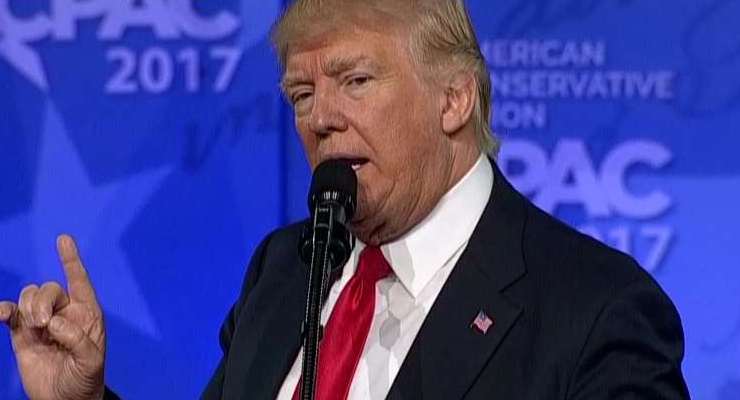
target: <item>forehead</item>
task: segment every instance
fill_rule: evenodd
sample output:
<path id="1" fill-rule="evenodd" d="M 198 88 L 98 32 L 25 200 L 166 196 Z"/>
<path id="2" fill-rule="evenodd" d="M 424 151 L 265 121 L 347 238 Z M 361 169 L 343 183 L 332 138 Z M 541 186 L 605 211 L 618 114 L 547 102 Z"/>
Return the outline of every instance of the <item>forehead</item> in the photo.
<path id="1" fill-rule="evenodd" d="M 331 30 L 294 42 L 287 54 L 285 70 L 285 76 L 297 73 L 313 71 L 319 67 L 321 73 L 331 74 L 339 70 L 350 69 L 355 66 L 367 66 L 379 68 L 403 61 L 408 58 L 401 40 L 396 33 L 384 33 L 355 28 L 350 30 Z"/>

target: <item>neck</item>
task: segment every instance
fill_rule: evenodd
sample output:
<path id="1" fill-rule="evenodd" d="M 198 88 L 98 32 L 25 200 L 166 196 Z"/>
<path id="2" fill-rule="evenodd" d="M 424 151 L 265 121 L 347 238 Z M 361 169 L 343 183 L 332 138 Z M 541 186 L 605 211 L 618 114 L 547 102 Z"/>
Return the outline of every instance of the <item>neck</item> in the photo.
<path id="1" fill-rule="evenodd" d="M 480 155 L 480 150 L 475 146 L 464 146 L 460 151 L 453 153 L 453 160 L 451 164 L 452 166 L 448 178 L 446 187 L 444 193 L 446 193 L 458 183 L 476 163 Z"/>
<path id="2" fill-rule="evenodd" d="M 354 231 L 358 238 L 367 244 L 376 246 L 393 241 L 404 235 L 427 216 L 436 206 L 444 195 L 450 191 L 471 169 L 477 161 L 481 151 L 475 146 L 460 146 L 453 149 L 446 163 L 447 167 L 438 169 L 436 174 L 427 177 L 431 185 L 426 190 L 422 190 L 415 199 L 408 213 L 395 220 L 389 220 L 369 230 Z M 445 182 L 445 185 L 434 184 L 434 182 Z"/>

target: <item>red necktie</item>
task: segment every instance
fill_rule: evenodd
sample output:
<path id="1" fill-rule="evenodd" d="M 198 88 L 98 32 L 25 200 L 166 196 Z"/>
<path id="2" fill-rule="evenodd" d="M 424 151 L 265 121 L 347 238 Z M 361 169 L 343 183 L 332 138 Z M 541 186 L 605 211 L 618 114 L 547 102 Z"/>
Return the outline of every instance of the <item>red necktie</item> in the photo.
<path id="1" fill-rule="evenodd" d="M 367 246 L 360 254 L 357 270 L 341 292 L 324 330 L 324 334 L 319 346 L 319 357 L 315 398 L 319 400 L 343 400 L 347 398 L 353 377 L 364 347 L 374 314 L 376 291 L 376 283 L 391 274 L 391 268 L 378 247 Z M 294 400 L 300 399 L 300 381 L 293 395 Z"/>

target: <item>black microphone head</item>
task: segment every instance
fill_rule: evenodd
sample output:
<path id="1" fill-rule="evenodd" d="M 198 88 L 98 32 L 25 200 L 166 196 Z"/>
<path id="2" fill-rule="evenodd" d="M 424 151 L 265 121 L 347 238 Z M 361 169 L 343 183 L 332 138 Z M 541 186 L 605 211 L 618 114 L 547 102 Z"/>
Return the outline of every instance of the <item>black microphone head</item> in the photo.
<path id="1" fill-rule="evenodd" d="M 357 190 L 357 177 L 349 162 L 345 160 L 332 159 L 323 162 L 318 165 L 314 171 L 311 184 L 308 200 L 309 211 L 313 213 L 317 202 L 324 201 L 333 201 L 338 203 L 344 207 L 348 223 L 354 214 L 356 206 Z"/>

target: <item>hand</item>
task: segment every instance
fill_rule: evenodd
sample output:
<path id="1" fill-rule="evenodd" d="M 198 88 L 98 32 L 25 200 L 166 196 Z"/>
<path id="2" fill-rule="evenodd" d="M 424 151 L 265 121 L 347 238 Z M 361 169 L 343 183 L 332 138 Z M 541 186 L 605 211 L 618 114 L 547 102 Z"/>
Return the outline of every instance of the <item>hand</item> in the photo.
<path id="1" fill-rule="evenodd" d="M 0 322 L 6 323 L 10 329 L 12 343 L 24 388 L 30 399 L 49 400 L 75 400 L 102 399 L 104 390 L 105 331 L 102 313 L 86 271 L 79 257 L 76 245 L 71 236 L 63 235 L 57 239 L 57 247 L 67 281 L 68 294 L 57 282 L 47 282 L 41 286 L 29 285 L 22 290 L 18 304 L 7 301 L 0 302 Z"/>

